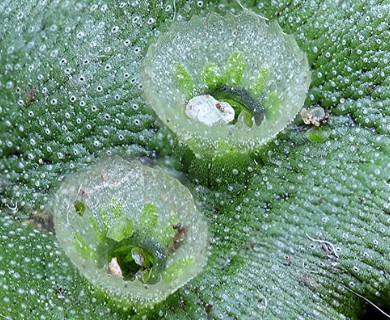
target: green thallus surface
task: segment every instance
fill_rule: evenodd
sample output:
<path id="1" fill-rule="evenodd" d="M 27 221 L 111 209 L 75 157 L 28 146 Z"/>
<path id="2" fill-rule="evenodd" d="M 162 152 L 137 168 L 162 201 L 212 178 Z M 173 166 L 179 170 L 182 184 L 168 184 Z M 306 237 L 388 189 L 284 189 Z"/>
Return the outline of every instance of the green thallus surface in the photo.
<path id="1" fill-rule="evenodd" d="M 236 16 L 229 14 L 221 16 L 212 12 L 205 17 L 194 16 L 188 23 L 177 22 L 172 25 L 169 31 L 161 35 L 156 44 L 150 47 L 143 63 L 143 77 L 145 98 L 150 107 L 154 109 L 160 119 L 183 141 L 192 148 L 196 155 L 221 154 L 238 151 L 244 153 L 252 151 L 270 140 L 288 124 L 297 114 L 303 105 L 310 82 L 310 72 L 306 56 L 298 47 L 293 37 L 283 33 L 277 22 L 265 23 L 264 19 L 254 14 L 246 12 Z M 209 96 L 215 99 L 211 105 Z M 195 108 L 193 102 L 195 98 L 196 103 Z M 229 116 L 233 111 L 234 117 Z"/>
<path id="2" fill-rule="evenodd" d="M 66 253 L 84 276 L 95 285 L 120 301 L 125 300 L 137 308 L 149 306 L 161 301 L 199 273 L 206 261 L 207 233 L 207 225 L 201 214 L 196 208 L 190 192 L 174 178 L 164 173 L 162 169 L 145 166 L 138 161 L 128 162 L 118 157 L 94 165 L 86 171 L 67 177 L 54 196 L 51 204 L 57 237 L 64 248 Z"/>

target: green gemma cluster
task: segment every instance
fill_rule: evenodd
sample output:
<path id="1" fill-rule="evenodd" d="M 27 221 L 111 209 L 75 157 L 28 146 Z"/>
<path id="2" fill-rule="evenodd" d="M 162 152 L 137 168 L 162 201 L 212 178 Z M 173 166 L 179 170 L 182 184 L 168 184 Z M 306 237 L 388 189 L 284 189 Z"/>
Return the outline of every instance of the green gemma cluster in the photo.
<path id="1" fill-rule="evenodd" d="M 276 22 L 267 24 L 263 18 L 252 13 L 245 12 L 237 16 L 228 13 L 224 17 L 212 12 L 205 17 L 194 16 L 188 23 L 174 22 L 169 31 L 161 35 L 156 44 L 150 47 L 143 63 L 144 90 L 146 101 L 164 123 L 177 135 L 180 140 L 190 147 L 197 157 L 220 156 L 233 153 L 243 154 L 257 150 L 290 123 L 302 107 L 310 84 L 310 72 L 306 56 L 299 48 L 292 36 L 284 34 Z"/>
<path id="2" fill-rule="evenodd" d="M 67 177 L 54 196 L 51 206 L 54 218 L 57 237 L 68 255 L 83 275 L 95 285 L 120 301 L 126 301 L 136 308 L 150 306 L 161 301 L 199 273 L 206 261 L 207 233 L 207 225 L 201 214 L 196 208 L 190 192 L 174 178 L 166 174 L 159 168 L 148 167 L 137 161 L 129 162 L 118 157 L 94 165 L 84 172 Z"/>

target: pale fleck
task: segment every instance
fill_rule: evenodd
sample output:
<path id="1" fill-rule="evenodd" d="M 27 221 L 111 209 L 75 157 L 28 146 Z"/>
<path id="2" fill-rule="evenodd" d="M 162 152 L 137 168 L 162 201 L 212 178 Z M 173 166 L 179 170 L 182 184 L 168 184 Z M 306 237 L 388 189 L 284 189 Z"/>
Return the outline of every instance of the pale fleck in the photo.
<path id="1" fill-rule="evenodd" d="M 122 271 L 118 262 L 117 258 L 115 256 L 108 265 L 108 271 L 111 275 L 118 276 L 122 277 Z"/>
<path id="2" fill-rule="evenodd" d="M 140 266 L 144 266 L 145 260 L 144 256 L 139 253 L 132 253 L 132 256 L 134 260 L 134 262 Z"/>

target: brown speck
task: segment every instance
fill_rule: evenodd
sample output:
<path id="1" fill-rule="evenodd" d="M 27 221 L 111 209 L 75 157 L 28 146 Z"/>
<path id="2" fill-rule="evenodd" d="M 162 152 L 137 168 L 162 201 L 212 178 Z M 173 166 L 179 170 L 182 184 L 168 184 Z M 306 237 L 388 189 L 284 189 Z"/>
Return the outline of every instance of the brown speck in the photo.
<path id="1" fill-rule="evenodd" d="M 219 103 L 218 104 L 217 102 L 216 107 L 220 112 L 224 112 L 224 110 L 223 106 Z"/>
<path id="2" fill-rule="evenodd" d="M 169 252 L 173 252 L 177 250 L 182 244 L 183 243 L 185 234 L 187 230 L 187 227 L 183 226 L 182 227 L 180 223 L 178 224 L 172 225 L 173 229 L 177 231 L 170 244 L 168 250 Z"/>
<path id="3" fill-rule="evenodd" d="M 32 88 L 28 91 L 27 96 L 25 100 L 26 103 L 30 103 L 34 101 L 36 99 L 38 92 L 38 90 L 34 87 Z"/>
<path id="4" fill-rule="evenodd" d="M 213 308 L 213 306 L 211 304 L 207 304 L 205 308 L 205 312 L 208 314 L 211 313 L 211 312 Z"/>

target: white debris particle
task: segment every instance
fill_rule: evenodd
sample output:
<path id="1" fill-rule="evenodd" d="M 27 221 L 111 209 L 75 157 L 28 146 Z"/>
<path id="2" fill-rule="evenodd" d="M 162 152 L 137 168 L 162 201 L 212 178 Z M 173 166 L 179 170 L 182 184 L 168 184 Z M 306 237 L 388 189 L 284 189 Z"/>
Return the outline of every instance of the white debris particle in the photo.
<path id="1" fill-rule="evenodd" d="M 327 122 L 329 118 L 329 113 L 325 111 L 322 107 L 316 107 L 309 109 L 303 108 L 300 113 L 303 121 L 305 124 L 310 125 L 310 124 L 318 127 L 319 126 L 323 124 L 328 123 Z"/>
<path id="2" fill-rule="evenodd" d="M 111 261 L 108 266 L 108 271 L 111 275 L 118 276 L 122 277 L 122 271 L 118 262 L 117 258 L 115 256 Z"/>
<path id="3" fill-rule="evenodd" d="M 229 123 L 233 121 L 235 114 L 234 110 L 230 104 L 226 102 L 220 102 L 210 95 L 200 95 L 202 96 L 197 96 L 191 99 L 186 106 L 186 113 L 190 118 L 198 121 L 208 126 L 211 126 L 216 123 Z"/>

